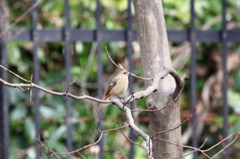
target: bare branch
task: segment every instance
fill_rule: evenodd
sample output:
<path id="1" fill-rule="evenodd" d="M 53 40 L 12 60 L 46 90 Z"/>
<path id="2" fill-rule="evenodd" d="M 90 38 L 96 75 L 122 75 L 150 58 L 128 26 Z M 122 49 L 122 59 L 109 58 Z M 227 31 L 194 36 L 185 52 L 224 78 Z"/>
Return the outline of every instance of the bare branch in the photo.
<path id="1" fill-rule="evenodd" d="M 174 77 L 176 83 L 176 87 L 174 92 L 173 93 L 172 99 L 173 97 L 173 99 L 178 98 L 176 97 L 180 94 L 178 93 L 181 93 L 183 89 L 185 84 L 189 79 L 189 77 L 187 77 L 184 73 L 183 77 L 180 78 L 178 74 L 177 74 L 175 70 L 171 70 L 174 71 L 170 74 Z"/>
<path id="2" fill-rule="evenodd" d="M 52 155 L 48 158 L 52 158 L 50 157 L 54 156 L 58 159 L 62 159 L 56 154 L 57 153 L 53 151 Z"/>
<path id="3" fill-rule="evenodd" d="M 204 155 L 208 158 L 210 158 L 206 153 L 202 152 L 203 151 L 199 149 L 194 147 L 184 145 L 180 144 L 165 140 L 156 138 L 153 138 L 153 139 L 165 142 L 171 144 L 185 148 L 187 148 L 199 151 L 203 153 L 203 155 Z"/>
<path id="4" fill-rule="evenodd" d="M 47 159 L 46 155 L 44 153 L 43 149 L 39 149 L 41 150 L 41 153 L 44 159 Z"/>
<path id="5" fill-rule="evenodd" d="M 19 17 L 13 22 L 15 23 L 13 23 L 7 28 L 0 33 L 0 37 L 2 37 L 5 33 L 9 31 L 9 28 L 12 28 L 14 26 L 23 19 L 24 19 L 25 16 L 29 13 L 35 8 L 38 6 L 41 1 L 38 1 L 35 3 L 29 8 Z"/>
<path id="6" fill-rule="evenodd" d="M 64 153 L 59 153 L 52 150 L 43 144 L 41 140 L 40 141 L 41 136 L 40 135 L 37 139 L 39 143 L 40 143 L 42 147 L 54 154 L 55 156 L 58 155 L 67 155 L 76 153 L 82 150 L 97 144 L 99 143 L 103 135 L 103 133 L 100 133 L 99 139 L 95 142 L 91 144 L 87 145 L 73 151 L 68 152 Z"/>
<path id="7" fill-rule="evenodd" d="M 20 89 L 20 88 L 25 87 L 32 88 L 36 88 L 50 94 L 55 95 L 62 96 L 66 96 L 70 97 L 74 99 L 81 100 L 90 100 L 95 102 L 108 104 L 109 103 L 115 103 L 116 99 L 108 100 L 104 100 L 96 98 L 86 95 L 82 94 L 82 96 L 77 96 L 72 94 L 68 92 L 58 92 L 52 91 L 48 89 L 42 87 L 33 83 L 32 82 L 25 79 L 23 80 L 26 81 L 31 84 L 25 84 L 19 83 L 21 84 L 16 84 L 10 83 L 0 78 L 0 83 L 1 83 L 10 87 L 16 87 Z M 147 97 L 148 96 L 152 93 L 158 90 L 158 84 L 159 80 L 164 78 L 165 77 L 169 74 L 170 74 L 175 77 L 177 77 L 178 76 L 176 72 L 173 69 L 169 68 L 163 68 L 153 79 L 153 83 L 143 91 L 138 92 L 131 95 L 123 100 L 123 103 L 131 102 L 138 99 Z M 135 111 L 157 111 L 163 109 L 161 108 L 162 109 L 152 110 L 132 110 Z M 176 101 L 179 97 L 180 94 L 178 94 L 178 95 L 174 101 L 172 103 Z M 23 78 L 21 77 L 17 75 L 17 77 Z M 6 67 L 1 66 L 4 68 Z M 14 75 L 16 75 L 15 72 Z"/>
<path id="8" fill-rule="evenodd" d="M 117 67 L 122 70 L 124 69 L 120 64 L 118 65 L 114 62 L 108 52 L 107 47 L 105 47 L 105 50 L 110 61 Z"/>
<path id="9" fill-rule="evenodd" d="M 43 131 L 40 131 L 40 134 L 38 138 L 37 139 L 39 143 L 40 143 L 42 147 L 49 151 L 49 156 L 47 157 L 50 157 L 54 155 L 54 156 L 59 157 L 56 155 L 70 155 L 76 153 L 80 154 L 80 151 L 87 148 L 97 144 L 101 139 L 103 134 L 106 133 L 117 130 L 130 126 L 128 125 L 122 126 L 115 128 L 103 131 L 102 131 L 98 128 L 100 123 L 101 123 L 101 118 L 102 118 L 97 108 L 94 109 L 96 110 L 98 114 L 100 119 L 98 125 L 97 124 L 97 129 L 100 133 L 100 137 L 99 137 L 98 141 L 95 142 L 95 143 L 87 145 L 75 150 L 70 152 L 62 153 L 56 152 L 50 149 L 48 145 L 47 141 L 44 135 Z M 43 139 L 43 141 L 47 144 L 44 144 L 41 140 L 42 137 Z M 82 159 L 83 158 L 85 157 L 81 155 Z"/>
<path id="10" fill-rule="evenodd" d="M 107 47 L 105 47 L 105 50 L 110 61 L 117 67 L 122 70 L 124 69 L 120 64 L 118 65 L 114 62 L 108 52 Z M 130 72 L 128 73 L 135 77 L 139 79 L 146 80 L 146 81 L 151 80 L 153 80 L 153 78 L 146 78 L 140 77 Z"/>
<path id="11" fill-rule="evenodd" d="M 206 138 L 203 143 L 197 150 L 193 150 L 193 151 L 183 156 L 177 157 L 178 158 L 183 158 L 189 155 L 194 153 L 194 152 L 198 151 L 204 146 L 208 139 Z"/>
<path id="12" fill-rule="evenodd" d="M 5 67 L 1 65 L 0 66 L 0 67 L 4 69 L 6 71 L 12 74 L 18 78 L 28 83 L 32 82 L 28 80 L 27 80 L 15 73 Z"/>
<path id="13" fill-rule="evenodd" d="M 239 139 L 240 133 L 239 131 L 238 134 L 232 141 L 233 142 L 231 142 L 225 146 L 225 147 L 213 156 L 212 159 L 216 158 L 217 157 L 226 149 L 230 146 L 238 139 Z"/>
<path id="14" fill-rule="evenodd" d="M 120 123 L 119 125 L 119 121 L 118 124 L 121 131 L 121 132 L 126 139 L 130 142 L 141 147 L 147 152 L 147 149 L 140 144 L 137 143 L 133 141 L 125 135 L 125 134 L 122 129 L 122 128 L 120 128 Z"/>
<path id="15" fill-rule="evenodd" d="M 123 104 L 125 105 L 123 106 L 126 106 L 129 102 L 134 96 L 134 94 L 133 96 L 134 92 L 132 92 L 131 96 L 127 102 Z"/>
<path id="16" fill-rule="evenodd" d="M 82 158 L 85 159 L 87 158 L 85 157 L 79 152 L 76 153 Z"/>
<path id="17" fill-rule="evenodd" d="M 43 130 L 40 130 L 40 134 L 39 132 L 40 136 L 41 138 L 42 136 L 44 143 L 45 141 L 45 145 L 48 149 L 49 151 L 50 149 L 50 148 L 44 134 Z M 48 150 L 49 154 L 47 157 L 48 158 L 49 158 L 53 155 L 50 150 L 49 152 Z"/>
<path id="18" fill-rule="evenodd" d="M 33 74 L 31 74 L 30 81 L 31 85 L 30 90 L 30 103 L 32 100 L 32 88 L 31 90 L 32 86 Z"/>
<path id="19" fill-rule="evenodd" d="M 197 151 L 199 151 L 200 152 L 208 158 L 212 158 L 205 153 L 206 152 L 207 152 L 214 148 L 223 142 L 228 139 L 233 135 L 235 134 L 235 132 L 229 135 L 229 136 L 225 138 L 221 141 L 216 144 L 210 148 L 205 150 L 201 150 L 202 146 L 198 147 L 200 148 L 191 147 L 193 146 L 188 146 L 177 143 L 176 143 L 169 141 L 161 139 L 155 138 L 155 137 L 151 139 L 162 141 L 170 144 L 171 144 L 185 148 L 193 149 L 195 153 Z M 239 137 L 240 135 L 237 135 L 231 143 L 230 143 L 226 146 L 220 151 L 219 150 L 218 154 L 222 153 L 225 149 L 235 142 Z M 204 143 L 205 145 L 205 143 L 207 139 L 205 139 Z M 217 156 L 213 156 L 214 158 Z M 181 158 L 180 156 L 179 158 Z"/>
<path id="20" fill-rule="evenodd" d="M 215 147 L 222 143 L 226 140 L 230 138 L 231 136 L 235 134 L 235 132 L 234 132 L 227 137 L 222 140 L 213 146 L 206 150 L 203 150 L 203 152 L 205 152 L 209 151 Z"/>
<path id="21" fill-rule="evenodd" d="M 192 118 L 194 111 L 195 113 L 196 108 L 194 108 L 193 111 L 192 111 L 190 116 L 178 125 L 175 127 L 174 128 L 163 131 L 157 132 L 150 137 L 152 137 L 157 136 L 155 135 L 160 134 L 172 131 L 180 127 L 180 126 L 191 118 Z"/>
<path id="22" fill-rule="evenodd" d="M 112 103 L 112 101 L 110 100 L 103 100 L 96 98 L 86 95 L 83 94 L 82 96 L 77 96 L 70 93 L 62 92 L 56 92 L 45 88 L 40 86 L 33 83 L 29 84 L 24 84 L 22 83 L 18 84 L 10 83 L 6 81 L 1 78 L 0 79 L 0 83 L 4 84 L 5 85 L 11 87 L 15 87 L 13 88 L 17 87 L 18 89 L 18 87 L 22 88 L 23 87 L 36 88 L 50 94 L 60 96 L 66 96 L 70 97 L 74 99 L 80 100 L 84 100 L 85 99 L 90 100 L 95 102 L 104 103 L 109 104 L 107 103 Z"/>
<path id="23" fill-rule="evenodd" d="M 82 70 L 82 63 L 80 59 L 80 75 L 68 85 L 66 92 L 66 95 L 68 93 L 71 85 L 81 78 Z"/>
<path id="24" fill-rule="evenodd" d="M 138 92 L 134 94 L 134 98 L 131 100 L 130 101 L 138 99 L 147 97 L 149 95 L 153 92 L 158 91 L 158 84 L 159 80 L 164 78 L 165 77 L 169 74 L 171 74 L 175 79 L 177 87 L 176 87 L 174 92 L 173 95 L 173 100 L 164 106 L 164 107 L 156 109 L 136 109 L 131 111 L 133 112 L 137 112 L 142 111 L 151 112 L 158 111 L 162 110 L 176 102 L 179 98 L 183 90 L 185 82 L 189 79 L 184 75 L 181 79 L 178 75 L 174 69 L 170 68 L 164 68 L 164 69 L 159 72 L 161 73 L 159 73 L 153 78 L 153 82 L 151 86 L 149 86 L 146 90 Z M 127 97 L 127 99 L 129 98 L 131 97 Z M 177 91 L 179 92 L 176 92 Z"/>
<path id="25" fill-rule="evenodd" d="M 72 154 L 67 154 L 67 158 L 69 159 L 73 159 L 73 158 Z M 68 153 L 68 149 L 67 151 L 66 147 L 63 147 L 64 151 L 67 153 Z M 76 153 L 77 153 L 77 152 L 76 151 Z"/>
<path id="26" fill-rule="evenodd" d="M 96 110 L 98 114 L 100 119 L 98 124 L 97 129 L 100 133 L 100 136 L 98 141 L 92 144 L 87 145 L 78 149 L 77 150 L 66 153 L 57 153 L 52 150 L 48 147 L 43 144 L 39 138 L 38 140 L 43 147 L 51 152 L 51 154 L 56 155 L 65 155 L 74 153 L 78 152 L 83 149 L 87 148 L 94 145 L 98 143 L 102 137 L 103 133 L 104 133 L 117 130 L 129 126 L 134 130 L 137 135 L 142 137 L 146 142 L 146 146 L 145 148 L 147 151 L 147 159 L 153 159 L 152 154 L 152 141 L 150 136 L 146 134 L 135 125 L 131 110 L 127 107 L 124 106 L 123 103 L 128 103 L 138 99 L 147 97 L 147 96 L 156 91 L 158 91 L 158 86 L 159 80 L 164 78 L 165 77 L 169 74 L 171 74 L 176 80 L 177 85 L 181 86 L 180 92 L 178 94 L 175 100 L 174 100 L 170 103 L 174 103 L 179 97 L 184 85 L 184 81 L 181 81 L 181 78 L 177 75 L 176 71 L 170 68 L 163 68 L 153 79 L 152 84 L 144 90 L 136 93 L 133 93 L 128 97 L 122 100 L 119 99 L 103 100 L 82 94 L 81 96 L 77 96 L 72 94 L 67 91 L 68 92 L 58 92 L 52 91 L 30 82 L 30 84 L 16 84 L 10 83 L 0 78 L 1 83 L 10 87 L 21 87 L 36 88 L 50 94 L 55 95 L 62 96 L 66 96 L 79 100 L 89 100 L 101 103 L 111 103 L 117 106 L 125 114 L 126 120 L 128 124 L 119 128 L 110 129 L 110 130 L 101 131 L 98 127 L 100 123 L 102 118 L 97 109 L 94 110 Z M 124 69 L 121 65 L 118 66 Z M 157 111 L 155 110 L 149 110 L 152 111 Z"/>
<path id="27" fill-rule="evenodd" d="M 125 159 L 128 159 L 126 155 L 122 152 L 120 148 L 116 145 L 117 148 Z"/>
<path id="28" fill-rule="evenodd" d="M 135 125 L 134 120 L 132 116 L 131 110 L 127 107 L 123 107 L 125 106 L 119 101 L 121 100 L 114 100 L 115 105 L 125 113 L 127 119 L 126 119 L 130 127 L 134 130 L 137 135 L 142 137 L 146 142 L 147 155 L 147 159 L 153 159 L 152 154 L 152 143 L 151 138 Z"/>
<path id="29" fill-rule="evenodd" d="M 96 128 L 98 132 L 103 133 L 105 133 L 117 130 L 124 128 L 129 126 L 129 124 L 119 127 L 115 128 L 102 131 L 99 129 L 99 126 L 102 120 L 102 118 L 100 114 L 100 113 L 96 107 L 93 109 L 95 109 L 99 117 L 99 121 Z"/>

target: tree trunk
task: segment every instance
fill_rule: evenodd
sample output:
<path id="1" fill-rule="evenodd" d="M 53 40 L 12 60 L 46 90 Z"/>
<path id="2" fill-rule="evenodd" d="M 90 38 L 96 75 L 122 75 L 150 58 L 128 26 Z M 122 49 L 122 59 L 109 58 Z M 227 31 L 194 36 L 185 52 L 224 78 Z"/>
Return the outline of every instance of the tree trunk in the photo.
<path id="1" fill-rule="evenodd" d="M 133 0 L 134 4 L 137 22 L 138 37 L 140 45 L 141 53 L 141 58 L 143 69 L 144 77 L 152 77 L 158 73 L 163 67 L 172 67 L 170 55 L 168 45 L 168 40 L 166 32 L 165 22 L 161 0 Z M 150 112 L 148 114 L 150 122 L 150 126 L 152 134 L 156 132 L 170 129 L 176 127 L 180 122 L 180 111 L 179 100 L 174 104 L 169 106 L 162 111 Z M 176 85 L 174 80 L 169 74 L 167 77 L 159 82 L 159 90 L 147 98 L 147 109 L 154 109 L 164 107 L 167 103 L 173 99 L 172 94 L 174 90 Z M 154 159 L 171 159 L 182 155 L 182 148 L 162 141 L 153 140 L 153 155 Z M 157 136 L 157 138 L 162 139 L 176 143 L 180 143 L 181 135 L 181 129 L 180 128 Z M 144 83 L 146 87 L 151 84 L 148 81 Z"/>

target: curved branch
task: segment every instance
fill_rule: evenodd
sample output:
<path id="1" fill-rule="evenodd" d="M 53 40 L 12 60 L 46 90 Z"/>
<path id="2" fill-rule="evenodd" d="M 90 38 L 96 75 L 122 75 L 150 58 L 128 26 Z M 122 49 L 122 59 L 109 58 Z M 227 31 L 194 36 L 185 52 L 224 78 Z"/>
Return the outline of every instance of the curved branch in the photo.
<path id="1" fill-rule="evenodd" d="M 189 155 L 194 153 L 194 152 L 198 151 L 204 146 L 208 139 L 206 138 L 203 143 L 198 149 L 194 150 L 187 154 L 183 156 L 177 157 L 178 158 L 182 158 L 180 159 L 184 158 Z M 208 155 L 207 157 L 209 157 Z"/>
<path id="2" fill-rule="evenodd" d="M 133 141 L 125 135 L 125 134 L 122 129 L 120 125 L 119 126 L 119 127 L 121 131 L 121 132 L 126 139 L 130 142 L 141 147 L 147 152 L 147 149 L 140 144 L 137 143 Z M 118 122 L 118 124 L 119 124 L 119 123 Z"/>
<path id="3" fill-rule="evenodd" d="M 175 127 L 174 128 L 163 131 L 158 132 L 154 133 L 151 137 L 153 137 L 157 135 L 158 134 L 160 134 L 172 131 L 180 127 L 183 123 L 187 122 L 190 118 L 192 118 L 194 111 L 195 113 L 196 108 L 194 108 L 190 116 L 179 124 Z"/>
<path id="4" fill-rule="evenodd" d="M 41 139 L 40 141 L 41 136 L 40 135 L 37 139 L 38 141 L 41 145 L 41 146 L 50 152 L 55 155 L 67 155 L 76 153 L 82 150 L 97 144 L 99 143 L 103 135 L 103 133 L 100 133 L 99 139 L 95 142 L 91 144 L 87 145 L 73 151 L 68 152 L 64 153 L 60 153 L 56 152 L 51 149 L 50 149 L 42 143 Z"/>
<path id="5" fill-rule="evenodd" d="M 96 107 L 93 109 L 95 109 L 99 117 L 99 121 L 96 128 L 98 132 L 103 133 L 105 133 L 117 130 L 124 128 L 129 126 L 129 124 L 122 126 L 120 126 L 116 128 L 106 130 L 102 131 L 99 129 L 99 126 L 102 120 L 102 118 L 100 114 L 100 113 Z"/>
<path id="6" fill-rule="evenodd" d="M 108 103 L 112 103 L 112 101 L 110 100 L 104 100 L 96 98 L 86 95 L 82 94 L 82 96 L 78 96 L 71 94 L 73 93 L 59 92 L 53 91 L 40 86 L 34 83 L 28 84 L 19 83 L 19 84 L 10 83 L 6 81 L 1 78 L 0 79 L 0 83 L 2 83 L 4 85 L 11 87 L 18 88 L 23 91 L 27 91 L 22 89 L 24 88 L 21 87 L 25 87 L 29 88 L 27 89 L 28 91 L 30 87 L 31 88 L 36 88 L 40 90 L 53 95 L 62 96 L 66 96 L 70 97 L 74 99 L 81 100 L 86 100 L 84 99 L 90 100 L 96 102 L 108 104 Z"/>
<path id="7" fill-rule="evenodd" d="M 171 74 L 174 78 L 176 82 L 176 88 L 173 94 L 175 98 L 169 103 L 165 106 L 161 108 L 152 110 L 142 109 L 131 110 L 133 111 L 131 112 L 144 111 L 159 111 L 166 108 L 168 106 L 172 104 L 178 100 L 183 89 L 185 82 L 189 79 L 184 75 L 181 79 L 173 68 L 163 68 L 153 79 L 152 85 L 148 86 L 145 90 L 137 92 L 124 99 L 123 99 L 122 103 L 128 103 L 134 101 L 138 99 L 145 98 L 151 94 L 156 91 L 158 91 L 158 84 L 159 80 L 164 78 L 169 74 Z M 72 95 L 74 94 L 67 92 L 56 92 L 45 88 L 35 84 L 30 81 L 26 80 L 27 81 L 31 83 L 29 84 L 25 84 L 19 83 L 21 84 L 16 84 L 10 83 L 0 78 L 0 83 L 10 87 L 16 87 L 23 91 L 23 87 L 28 87 L 27 91 L 31 88 L 36 88 L 50 94 L 54 95 L 63 96 L 67 96 L 77 100 L 90 100 L 95 102 L 108 104 L 110 103 L 114 104 L 114 100 L 104 100 L 96 98 L 86 95 L 82 94 L 81 96 Z M 12 73 L 14 72 L 9 72 Z"/>
<path id="8" fill-rule="evenodd" d="M 131 111 L 128 107 L 126 107 L 122 104 L 120 100 L 114 100 L 115 105 L 126 114 L 127 121 L 130 127 L 134 130 L 137 135 L 142 137 L 146 142 L 147 155 L 147 159 L 153 159 L 152 154 L 152 141 L 149 135 L 146 134 L 140 129 L 135 125 L 133 117 Z"/>
<path id="9" fill-rule="evenodd" d="M 177 88 L 181 88 L 180 91 L 183 89 L 185 81 L 180 78 L 174 69 L 168 68 L 164 68 L 153 78 L 147 78 L 149 79 L 142 78 L 140 79 L 148 80 L 152 80 L 152 85 L 151 85 L 144 90 L 130 95 L 130 96 L 122 100 L 119 99 L 103 100 L 82 94 L 81 96 L 77 96 L 72 94 L 68 92 L 68 88 L 66 92 L 58 92 L 52 91 L 30 82 L 30 84 L 15 84 L 7 82 L 4 80 L 0 78 L 1 83 L 10 87 L 17 87 L 21 88 L 24 87 L 33 88 L 33 87 L 43 91 L 50 94 L 61 96 L 66 96 L 79 100 L 84 100 L 84 99 L 93 101 L 101 103 L 110 103 L 114 104 L 121 110 L 125 113 L 128 125 L 117 128 L 104 131 L 99 130 L 97 125 L 97 129 L 100 133 L 100 137 L 95 143 L 87 145 L 78 149 L 77 150 L 65 153 L 57 153 L 52 150 L 51 150 L 42 143 L 40 139 L 38 139 L 38 140 L 43 147 L 48 150 L 55 155 L 65 155 L 74 153 L 78 152 L 83 149 L 87 148 L 98 143 L 101 139 L 103 134 L 104 133 L 120 129 L 124 127 L 129 126 L 133 129 L 138 136 L 140 136 L 146 141 L 147 159 L 153 159 L 152 154 L 152 140 L 150 136 L 146 134 L 140 129 L 135 125 L 131 110 L 127 107 L 124 106 L 123 103 L 127 103 L 142 98 L 144 98 L 156 91 L 158 91 L 158 86 L 159 80 L 164 78 L 169 74 L 170 74 L 174 77 L 177 84 Z M 171 101 L 174 102 L 178 99 L 181 92 L 179 92 L 175 100 Z M 97 109 L 94 109 L 98 112 L 100 119 L 98 126 L 101 121 L 101 117 Z M 125 69 L 120 65 L 118 66 L 122 69 Z M 149 110 L 152 111 L 157 111 L 155 110 Z M 183 79 L 185 79 L 184 76 Z M 179 89 L 174 89 L 177 90 Z"/>
<path id="10" fill-rule="evenodd" d="M 31 81 L 29 80 L 27 80 L 23 78 L 17 74 L 13 72 L 5 67 L 1 65 L 0 66 L 0 67 L 4 69 L 6 71 L 12 74 L 18 78 L 26 82 L 31 83 Z"/>
<path id="11" fill-rule="evenodd" d="M 105 47 L 105 50 L 110 61 L 117 67 L 122 70 L 124 69 L 123 66 L 119 65 L 121 64 L 118 65 L 114 62 L 108 52 L 107 47 Z M 129 74 L 139 79 L 146 80 L 146 81 L 153 80 L 153 78 L 144 78 L 136 75 L 130 72 L 129 73 Z"/>
<path id="12" fill-rule="evenodd" d="M 152 139 L 165 142 L 171 144 L 185 148 L 191 149 L 195 151 L 193 152 L 198 151 L 200 152 L 208 158 L 212 158 L 208 156 L 205 152 L 208 152 L 209 151 L 223 142 L 228 139 L 236 133 L 234 132 L 231 134 L 227 137 L 222 140 L 210 148 L 205 150 L 201 150 L 202 146 L 198 147 L 200 148 L 191 147 L 193 146 L 188 146 L 177 143 L 176 143 L 169 141 L 161 139 L 155 138 L 155 137 Z M 227 145 L 221 150 L 216 154 L 217 155 L 218 155 L 222 152 L 228 147 L 232 144 L 238 139 L 240 135 L 237 135 L 233 140 L 232 142 L 231 142 Z M 214 154 L 213 158 L 217 157 L 215 155 Z M 205 139 L 204 143 L 205 143 L 207 139 Z"/>
<path id="13" fill-rule="evenodd" d="M 189 79 L 184 75 L 181 79 L 175 70 L 171 68 L 163 68 L 153 79 L 152 85 L 148 86 L 145 90 L 137 92 L 133 94 L 133 98 L 132 96 L 130 96 L 124 99 L 124 102 L 128 101 L 131 102 L 135 100 L 148 97 L 151 94 L 156 91 L 158 91 L 158 86 L 159 80 L 164 78 L 169 74 L 173 76 L 176 82 L 176 87 L 174 92 L 173 93 L 173 100 L 165 106 L 161 108 L 152 110 L 140 109 L 136 109 L 131 111 L 133 112 L 142 111 L 159 111 L 166 108 L 168 106 L 172 104 L 178 100 L 186 82 Z M 132 98 L 131 99 L 131 100 L 128 99 Z"/>
<path id="14" fill-rule="evenodd" d="M 86 95 L 82 94 L 81 96 L 72 95 L 74 94 L 67 92 L 56 92 L 45 88 L 35 84 L 30 81 L 26 80 L 31 84 L 26 84 L 20 83 L 18 84 L 10 83 L 0 78 L 0 83 L 1 83 L 7 86 L 16 88 L 16 87 L 23 91 L 23 88 L 21 87 L 27 87 L 29 91 L 30 88 L 36 88 L 50 94 L 60 96 L 67 96 L 77 100 L 90 100 L 95 102 L 108 104 L 110 103 L 114 103 L 113 100 L 104 100 L 96 98 Z M 175 81 L 179 81 L 180 77 L 179 77 L 174 69 L 170 68 L 163 68 L 153 79 L 152 85 L 148 86 L 145 90 L 141 91 L 138 92 L 131 95 L 123 100 L 123 103 L 126 103 L 134 101 L 138 99 L 145 98 L 155 91 L 158 91 L 158 84 L 159 80 L 164 78 L 165 77 L 169 74 L 170 74 L 177 80 Z M 158 111 L 156 110 L 133 110 L 136 111 Z M 178 98 L 180 94 L 178 92 L 178 95 L 176 99 L 178 99 Z M 184 84 L 182 84 L 181 86 L 183 89 Z M 182 82 L 185 82 L 185 80 L 182 80 Z"/>
<path id="15" fill-rule="evenodd" d="M 217 157 L 226 149 L 230 146 L 238 139 L 239 139 L 240 135 L 240 132 L 238 132 L 238 135 L 228 144 L 221 150 L 212 157 L 212 159 L 216 158 Z M 222 142 L 222 141 L 221 140 L 221 142 Z"/>

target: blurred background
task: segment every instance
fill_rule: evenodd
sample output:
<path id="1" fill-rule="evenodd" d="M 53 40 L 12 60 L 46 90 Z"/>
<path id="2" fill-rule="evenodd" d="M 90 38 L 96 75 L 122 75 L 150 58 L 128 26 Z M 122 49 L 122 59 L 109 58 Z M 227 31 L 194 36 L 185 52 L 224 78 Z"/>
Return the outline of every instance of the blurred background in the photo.
<path id="1" fill-rule="evenodd" d="M 202 149 L 206 149 L 219 142 L 223 133 L 223 107 L 222 84 L 223 80 L 222 65 L 222 42 L 196 42 L 196 89 L 198 125 L 197 139 L 200 146 L 207 137 L 208 141 Z M 98 97 L 98 64 L 97 51 L 99 47 L 101 53 L 103 90 L 104 93 L 111 79 L 119 70 L 110 63 L 104 50 L 106 45 L 114 61 L 125 66 L 129 65 L 127 41 L 103 42 L 99 46 L 97 42 L 88 42 L 76 41 L 69 44 L 71 56 L 71 63 L 70 72 L 71 80 L 82 77 L 71 86 L 71 92 L 76 95 L 84 94 Z M 33 103 L 29 101 L 31 93 L 21 91 L 15 88 L 8 88 L 9 96 L 9 158 L 35 158 L 35 133 Z M 67 111 L 65 97 L 54 96 L 40 91 L 39 96 L 40 128 L 44 133 L 50 147 L 59 152 L 65 152 L 67 131 L 66 120 Z M 60 42 L 40 42 L 37 50 L 39 62 L 39 85 L 53 91 L 64 92 L 67 86 L 66 80 L 65 57 L 65 41 Z M 72 148 L 76 149 L 97 140 L 98 134 L 96 128 L 98 117 L 94 109 L 98 103 L 86 101 L 71 100 Z M 227 42 L 227 58 L 228 84 L 227 95 L 229 110 L 228 120 L 229 124 L 228 133 L 240 131 L 240 47 L 239 42 Z M 30 41 L 11 41 L 7 42 L 7 60 L 9 69 L 28 80 L 34 71 L 33 54 L 34 44 Z M 197 30 L 222 30 L 222 0 L 195 0 L 195 26 Z M 128 26 L 127 20 L 128 16 L 128 0 L 101 0 L 101 15 L 100 19 L 102 29 L 113 30 L 125 30 Z M 74 29 L 95 29 L 99 26 L 96 21 L 96 12 L 97 4 L 95 0 L 71 0 L 69 4 L 69 15 L 70 19 L 69 28 Z M 65 27 L 64 10 L 64 4 L 62 0 L 41 0 L 38 6 L 38 15 L 37 29 L 61 29 Z M 164 0 L 163 3 L 167 30 L 185 30 L 190 28 L 190 0 Z M 181 75 L 186 74 L 190 76 L 191 66 L 191 44 L 188 40 L 179 42 L 169 42 L 173 67 Z M 128 155 L 130 147 L 129 143 L 119 131 L 104 134 L 104 159 L 123 158 L 123 153 Z M 31 0 L 8 0 L 8 24 L 15 29 L 25 28 L 29 29 L 33 27 L 31 12 L 14 26 L 10 25 L 33 5 Z M 240 1 L 228 0 L 226 9 L 227 30 L 240 29 Z M 124 126 L 124 116 L 117 107 L 110 105 L 103 108 L 104 119 L 103 128 L 108 129 L 118 127 L 117 121 Z M 181 120 L 188 118 L 191 112 L 191 95 L 190 82 L 188 82 L 180 98 L 181 106 Z M 140 48 L 137 41 L 131 41 L 132 47 L 133 71 L 136 75 L 142 76 L 142 69 L 140 57 Z M 146 112 L 133 113 L 137 124 L 144 132 L 149 133 L 148 126 L 148 116 Z M 192 138 L 190 120 L 182 125 L 183 144 L 191 146 Z M 97 145 L 80 152 L 87 158 L 97 158 L 100 149 Z M 240 146 L 239 141 L 230 147 L 230 158 L 240 158 Z M 133 88 L 134 92 L 144 89 L 144 82 L 135 78 Z M 135 146 L 135 159 L 144 158 L 145 152 L 141 147 Z M 136 22 L 133 4 L 131 4 L 131 18 L 132 29 L 136 31 Z M 134 103 L 134 108 L 146 108 L 145 99 L 140 99 Z M 22 83 L 22 81 L 8 73 L 8 82 Z M 222 148 L 222 144 L 209 152 L 210 157 Z M 136 137 L 136 143 L 144 144 L 142 138 Z M 125 134 L 129 134 L 129 129 L 124 129 Z M 199 153 L 198 158 L 205 158 Z M 185 154 L 189 150 L 184 150 Z"/>

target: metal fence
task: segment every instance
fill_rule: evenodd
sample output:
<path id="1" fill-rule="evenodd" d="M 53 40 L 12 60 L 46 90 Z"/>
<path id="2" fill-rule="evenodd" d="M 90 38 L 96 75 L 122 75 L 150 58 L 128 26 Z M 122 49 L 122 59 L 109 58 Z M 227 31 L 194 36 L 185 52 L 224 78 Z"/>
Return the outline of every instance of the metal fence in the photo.
<path id="1" fill-rule="evenodd" d="M 69 5 L 69 0 L 64 0 L 64 9 L 65 27 L 62 29 L 44 29 L 39 30 L 37 29 L 38 17 L 38 9 L 36 6 L 32 11 L 32 19 L 33 29 L 24 29 L 21 34 L 10 40 L 15 41 L 32 41 L 34 45 L 33 50 L 34 72 L 34 83 L 39 84 L 39 60 L 37 55 L 37 51 L 40 42 L 65 42 L 65 58 L 66 82 L 70 84 L 70 73 L 71 61 L 70 44 L 77 41 L 88 42 L 96 41 L 98 43 L 97 54 L 98 78 L 98 97 L 102 99 L 103 91 L 101 86 L 102 72 L 101 43 L 103 42 L 116 41 L 127 41 L 127 50 L 129 62 L 129 68 L 131 72 L 133 70 L 132 49 L 132 41 L 137 41 L 137 35 L 136 31 L 132 29 L 131 4 L 131 0 L 128 0 L 128 4 L 127 11 L 128 15 L 127 22 L 127 28 L 123 30 L 105 30 L 101 28 L 101 4 L 100 0 L 96 0 L 96 18 L 97 28 L 94 30 L 90 30 L 74 29 L 70 28 Z M 222 0 L 222 26 L 221 30 L 196 30 L 195 25 L 195 21 L 194 0 L 191 0 L 190 10 L 191 16 L 190 28 L 183 30 L 168 30 L 167 32 L 169 41 L 174 42 L 180 42 L 189 41 L 191 44 L 191 105 L 193 109 L 196 104 L 196 64 L 196 51 L 195 42 L 201 42 L 222 43 L 222 64 L 224 81 L 223 84 L 223 105 L 224 127 L 224 137 L 228 136 L 228 115 L 227 92 L 227 77 L 228 77 L 226 65 L 227 65 L 227 42 L 240 42 L 240 30 L 226 30 L 226 18 L 227 0 Z M 7 90 L 6 86 L 0 85 L 0 145 L 1 145 L 0 152 L 0 158 L 7 159 L 9 158 L 9 123 L 8 110 L 9 112 L 9 102 L 6 94 Z M 66 121 L 67 125 L 67 149 L 72 151 L 71 116 L 71 99 L 66 97 L 67 115 Z M 38 99 L 39 90 L 35 89 L 33 90 L 34 106 L 34 121 L 36 130 L 40 129 L 39 97 Z M 3 66 L 8 67 L 7 58 L 7 52 L 6 48 L 7 42 L 5 37 L 1 35 L 0 40 L 1 45 L 0 50 L 1 54 L 0 59 Z M 195 114 L 192 121 L 193 123 L 193 127 L 192 146 L 198 147 L 196 130 L 197 122 Z M 35 146 L 37 157 L 37 159 L 40 158 L 40 151 L 38 142 L 36 141 Z M 100 159 L 103 159 L 103 148 L 104 140 L 101 140 L 100 145 Z M 1 18 L 1 31 L 5 31 L 6 19 Z M 131 142 L 130 159 L 134 159 L 134 150 L 133 145 Z M 1 76 L 4 80 L 7 80 L 7 72 L 0 70 Z M 130 77 L 130 92 L 133 92 L 133 79 Z M 9 32 L 13 35 L 19 31 L 19 29 L 10 29 Z M 134 141 L 134 135 L 132 131 L 130 134 L 130 138 Z M 5 13 L 1 6 L 0 14 L 4 15 Z M 37 3 L 37 0 L 32 0 L 33 5 Z M 196 158 L 198 154 L 194 153 L 194 158 Z M 39 136 L 39 131 L 36 131 L 36 135 Z M 133 109 L 133 104 L 130 105 Z"/>

